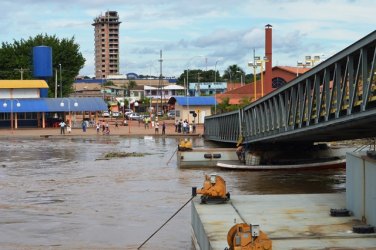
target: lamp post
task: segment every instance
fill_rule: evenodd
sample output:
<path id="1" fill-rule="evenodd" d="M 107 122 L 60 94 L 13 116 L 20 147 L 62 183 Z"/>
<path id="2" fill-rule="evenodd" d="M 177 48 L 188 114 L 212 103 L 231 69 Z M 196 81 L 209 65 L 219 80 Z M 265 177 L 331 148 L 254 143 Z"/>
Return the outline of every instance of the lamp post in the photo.
<path id="1" fill-rule="evenodd" d="M 258 99 L 257 98 L 257 94 L 256 81 L 257 80 L 256 75 L 256 71 L 257 65 L 255 61 L 253 62 L 249 62 L 248 65 L 249 67 L 253 67 L 253 71 L 254 83 L 254 100 Z"/>
<path id="2" fill-rule="evenodd" d="M 197 56 L 195 56 L 190 58 L 187 63 L 187 67 L 186 80 L 187 78 L 186 85 L 186 96 L 189 95 L 188 88 L 189 90 L 189 64 L 192 59 L 200 57 L 204 57 L 201 55 Z"/>
<path id="3" fill-rule="evenodd" d="M 240 70 L 235 71 L 238 73 L 240 73 L 241 86 L 243 86 L 243 72 Z"/>
<path id="4" fill-rule="evenodd" d="M 297 68 L 296 75 L 298 78 L 299 74 L 299 70 L 298 72 L 299 67 L 303 67 L 304 68 L 308 65 L 300 61 L 297 61 Z"/>
<path id="5" fill-rule="evenodd" d="M 70 100 L 71 99 L 65 98 L 61 100 L 60 106 L 63 107 L 65 106 L 64 101 L 65 100 L 67 101 L 68 105 L 68 110 L 69 122 L 69 126 L 72 127 L 72 121 L 70 111 Z M 76 100 L 74 103 L 74 107 L 78 107 L 78 104 Z"/>
<path id="6" fill-rule="evenodd" d="M 13 133 L 14 128 L 13 121 L 14 123 L 13 118 L 13 104 L 14 100 L 18 101 L 17 102 L 16 106 L 17 108 L 21 107 L 21 103 L 18 100 L 18 99 L 11 99 L 9 100 L 10 104 L 11 113 L 10 117 L 11 131 L 12 135 Z M 7 108 L 8 105 L 6 101 L 3 103 L 3 107 L 6 108 Z M 17 127 L 17 122 L 15 125 L 16 129 Z"/>
<path id="7" fill-rule="evenodd" d="M 215 92 L 214 96 L 215 94 L 215 115 L 216 113 L 217 104 L 216 97 L 216 90 L 217 92 L 216 85 L 216 70 L 217 64 L 219 61 L 218 59 L 215 64 L 215 75 L 214 80 L 215 88 L 214 92 L 215 90 L 214 94 Z"/>
<path id="8" fill-rule="evenodd" d="M 321 60 L 320 56 L 305 56 L 305 60 L 306 66 L 309 66 L 314 67 L 315 63 L 315 62 L 319 62 Z"/>
<path id="9" fill-rule="evenodd" d="M 61 63 L 59 63 L 59 67 L 60 71 L 59 69 L 60 75 L 60 98 L 62 98 L 62 67 Z"/>

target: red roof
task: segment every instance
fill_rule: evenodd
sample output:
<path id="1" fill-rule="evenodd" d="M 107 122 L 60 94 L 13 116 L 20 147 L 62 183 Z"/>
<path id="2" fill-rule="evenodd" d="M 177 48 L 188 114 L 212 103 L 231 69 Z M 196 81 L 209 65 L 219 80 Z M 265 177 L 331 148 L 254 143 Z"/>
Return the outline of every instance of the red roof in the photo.
<path id="1" fill-rule="evenodd" d="M 255 97 L 255 93 L 254 82 L 242 86 L 238 83 L 228 83 L 228 91 L 222 94 L 217 94 L 216 96 L 217 102 L 221 103 L 224 98 L 229 98 L 229 104 L 240 104 L 242 100 L 247 99 L 254 101 Z M 289 76 L 289 79 L 294 79 L 297 73 L 302 74 L 310 70 L 310 68 L 295 67 L 287 66 L 276 66 L 271 69 L 278 75 L 282 73 L 276 73 L 281 72 L 280 70 L 287 72 Z M 256 100 L 263 96 L 262 95 L 261 80 L 256 81 Z M 263 95 L 269 94 L 264 92 Z M 273 77 L 277 77 L 275 74 Z M 239 86 L 236 88 L 234 87 Z"/>

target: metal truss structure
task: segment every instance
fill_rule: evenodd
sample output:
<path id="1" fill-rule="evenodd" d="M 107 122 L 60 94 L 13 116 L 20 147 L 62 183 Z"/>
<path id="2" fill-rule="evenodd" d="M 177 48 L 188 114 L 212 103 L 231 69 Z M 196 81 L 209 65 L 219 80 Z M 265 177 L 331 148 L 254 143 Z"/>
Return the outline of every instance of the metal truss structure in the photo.
<path id="1" fill-rule="evenodd" d="M 376 54 L 376 30 L 310 70 L 279 89 L 243 108 L 236 111 L 212 116 L 205 118 L 205 138 L 209 140 L 233 143 L 242 135 L 245 143 L 261 143 L 298 141 L 310 142 L 331 141 L 371 137 L 376 136 L 374 125 L 376 121 L 376 72 L 375 68 Z"/>

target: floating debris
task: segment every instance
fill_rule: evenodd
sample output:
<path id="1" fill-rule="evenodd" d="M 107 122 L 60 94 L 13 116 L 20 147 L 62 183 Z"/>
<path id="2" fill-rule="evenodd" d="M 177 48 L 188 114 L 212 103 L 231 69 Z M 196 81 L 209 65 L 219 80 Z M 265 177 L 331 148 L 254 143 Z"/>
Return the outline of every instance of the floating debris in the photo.
<path id="1" fill-rule="evenodd" d="M 132 157 L 142 157 L 148 154 L 144 153 L 140 153 L 132 152 L 131 153 L 127 152 L 111 152 L 106 154 L 105 154 L 104 158 L 108 159 L 109 158 L 115 158 Z"/>

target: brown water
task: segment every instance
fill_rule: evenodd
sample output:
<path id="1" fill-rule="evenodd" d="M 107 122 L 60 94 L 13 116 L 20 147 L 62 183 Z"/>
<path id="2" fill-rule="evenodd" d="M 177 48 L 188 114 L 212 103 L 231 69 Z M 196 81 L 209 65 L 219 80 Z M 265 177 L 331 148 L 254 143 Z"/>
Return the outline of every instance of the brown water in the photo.
<path id="1" fill-rule="evenodd" d="M 2 141 L 0 149 L 0 249 L 135 249 L 157 229 L 189 199 L 192 186 L 202 186 L 204 174 L 215 171 L 227 181 L 229 191 L 232 195 L 243 194 L 312 193 L 344 192 L 345 174 L 344 170 L 258 172 L 226 171 L 215 169 L 198 169 L 181 170 L 176 167 L 176 155 L 167 163 L 177 148 L 177 140 L 173 138 L 155 138 L 147 136 L 136 138 L 112 137 L 57 139 L 17 139 Z M 188 205 L 146 244 L 142 249 L 192 249 L 190 227 L 190 206 Z M 144 157 L 136 157 L 102 160 L 104 154 L 112 151 L 147 153 Z M 202 139 L 196 138 L 193 143 L 194 147 L 207 146 Z"/>

